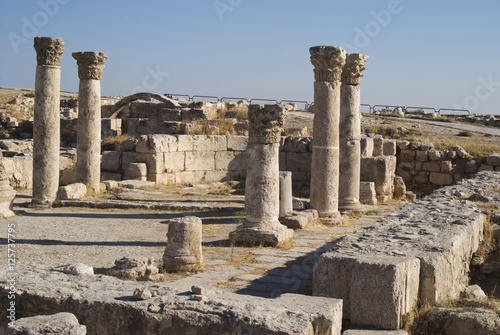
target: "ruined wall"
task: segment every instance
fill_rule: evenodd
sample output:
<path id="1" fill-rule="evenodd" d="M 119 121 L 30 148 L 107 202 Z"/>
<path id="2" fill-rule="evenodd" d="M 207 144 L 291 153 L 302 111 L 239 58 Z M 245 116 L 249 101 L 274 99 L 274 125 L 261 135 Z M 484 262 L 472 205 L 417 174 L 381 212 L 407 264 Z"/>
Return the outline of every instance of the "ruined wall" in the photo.
<path id="1" fill-rule="evenodd" d="M 476 173 L 480 171 L 500 171 L 500 155 L 494 154 L 484 159 L 477 160 L 467 153 L 462 147 L 458 146 L 452 149 L 436 150 L 433 143 L 425 143 L 405 141 L 397 141 L 397 163 L 396 174 L 402 177 L 408 189 L 426 194 L 428 194 L 442 186 L 451 185 L 465 178 L 473 178 Z"/>

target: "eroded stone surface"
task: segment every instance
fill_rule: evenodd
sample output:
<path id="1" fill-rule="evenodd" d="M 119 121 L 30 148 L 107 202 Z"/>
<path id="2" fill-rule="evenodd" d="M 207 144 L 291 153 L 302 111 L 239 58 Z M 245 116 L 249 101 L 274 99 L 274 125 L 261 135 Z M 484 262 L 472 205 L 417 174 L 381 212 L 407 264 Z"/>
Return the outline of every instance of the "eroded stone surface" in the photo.
<path id="1" fill-rule="evenodd" d="M 51 315 L 42 315 L 22 318 L 15 321 L 15 327 L 6 327 L 4 331 L 4 335 L 26 335 L 49 334 L 72 335 L 84 335 L 87 333 L 85 325 L 80 325 L 74 314 L 63 312 Z"/>
<path id="2" fill-rule="evenodd" d="M 19 283 L 16 295 L 16 316 L 21 317 L 65 311 L 74 313 L 91 334 L 157 334 L 166 333 L 189 334 L 289 334 L 304 335 L 317 334 L 340 335 L 342 301 L 336 299 L 315 297 L 293 294 L 284 294 L 274 299 L 267 299 L 218 290 L 215 295 L 205 294 L 203 301 L 196 301 L 190 293 L 192 284 L 187 281 L 184 286 L 178 282 L 150 284 L 146 288 L 157 296 L 147 300 L 136 300 L 131 296 L 135 289 L 145 285 L 106 276 L 97 276 L 90 278 L 83 276 L 76 277 L 58 272 L 48 272 L 43 268 L 19 266 L 16 270 L 23 281 Z M 0 293 L 0 301 L 3 307 L 8 304 L 7 291 L 3 287 Z M 1 309 L 0 316 L 2 320 L 6 320 L 6 309 Z"/>
<path id="3" fill-rule="evenodd" d="M 427 301 L 432 304 L 457 298 L 467 285 L 469 265 L 473 252 L 477 250 L 483 235 L 483 225 L 484 215 L 478 211 L 474 202 L 463 200 L 464 195 L 469 195 L 482 188 L 494 203 L 500 203 L 500 194 L 491 189 L 491 185 L 499 185 L 500 175 L 494 172 L 481 172 L 473 179 L 463 181 L 453 186 L 445 187 L 418 201 L 406 205 L 401 209 L 388 215 L 374 226 L 342 238 L 331 251 L 322 255 L 316 265 L 314 279 L 314 294 L 339 298 L 340 291 L 345 301 L 344 316 L 348 318 L 355 308 L 359 308 L 360 304 L 352 306 L 354 288 L 363 285 L 363 281 L 369 281 L 372 277 L 358 278 L 352 275 L 355 264 L 364 264 L 366 259 L 376 259 L 380 257 L 388 257 L 393 259 L 393 265 L 405 259 L 416 259 L 420 265 L 420 272 L 418 288 L 420 301 Z M 375 318 L 371 320 L 372 326 L 381 327 L 380 322 L 393 324 L 401 321 L 402 314 L 396 314 L 381 321 Z M 373 310 L 384 310 L 377 304 L 383 300 L 376 299 L 367 291 L 364 300 Z M 413 298 L 405 302 L 410 306 L 418 301 L 415 296 L 405 296 Z M 394 287 L 405 285 L 404 280 L 394 282 Z M 403 294 L 394 303 L 406 299 Z"/>
<path id="4" fill-rule="evenodd" d="M 197 270 L 203 267 L 203 256 L 201 244 L 202 240 L 202 222 L 200 218 L 193 216 L 188 216 L 169 220 L 169 229 L 167 235 L 168 242 L 163 257 L 163 263 L 167 271 L 190 271 Z"/>

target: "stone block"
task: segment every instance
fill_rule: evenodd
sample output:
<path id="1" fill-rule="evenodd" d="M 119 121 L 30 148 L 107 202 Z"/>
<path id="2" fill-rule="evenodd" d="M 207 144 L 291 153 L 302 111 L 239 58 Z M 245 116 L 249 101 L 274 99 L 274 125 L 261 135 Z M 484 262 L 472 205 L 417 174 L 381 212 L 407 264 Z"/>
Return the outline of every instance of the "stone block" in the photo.
<path id="1" fill-rule="evenodd" d="M 147 179 L 148 172 L 146 163 L 129 163 L 129 164 L 125 169 L 123 178 L 126 180 L 132 179 L 133 180 L 139 180 L 146 181 Z"/>
<path id="2" fill-rule="evenodd" d="M 442 186 L 445 185 L 450 185 L 453 183 L 453 179 L 452 175 L 448 174 L 441 173 L 431 172 L 429 177 L 429 181 L 433 184 Z"/>
<path id="3" fill-rule="evenodd" d="M 413 150 L 408 149 L 404 149 L 400 151 L 400 157 L 408 161 L 413 161 L 415 160 L 416 152 Z"/>
<path id="4" fill-rule="evenodd" d="M 394 178 L 396 167 L 396 162 L 397 160 L 395 156 L 378 156 L 371 158 L 361 158 L 361 181 L 367 181 L 374 182 L 377 195 L 392 195 L 394 184 Z"/>
<path id="5" fill-rule="evenodd" d="M 127 280 L 138 281 L 145 281 L 154 279 L 158 275 L 159 271 L 158 267 L 156 265 L 153 257 L 123 257 L 114 261 L 114 266 L 106 271 L 107 275 Z"/>
<path id="6" fill-rule="evenodd" d="M 486 161 L 488 165 L 493 166 L 500 166 L 500 154 L 496 153 L 493 154 L 487 157 Z"/>
<path id="7" fill-rule="evenodd" d="M 424 162 L 428 160 L 428 152 L 423 150 L 418 150 L 417 149 L 415 158 L 417 161 Z"/>
<path id="8" fill-rule="evenodd" d="M 116 151 L 106 151 L 102 153 L 102 160 L 101 169 L 105 171 L 117 172 L 121 170 L 121 164 L 122 152 Z"/>
<path id="9" fill-rule="evenodd" d="M 215 152 L 211 151 L 193 151 L 191 152 L 186 152 L 185 161 L 185 171 L 211 171 L 215 170 Z"/>
<path id="10" fill-rule="evenodd" d="M 248 136 L 227 136 L 227 150 L 232 151 L 245 151 L 247 147 L 248 141 Z"/>
<path id="11" fill-rule="evenodd" d="M 177 136 L 161 134 L 157 134 L 153 135 L 144 135 L 140 136 L 136 146 L 136 151 L 140 153 L 148 153 L 153 154 L 157 153 L 174 152 L 178 150 L 179 145 Z"/>
<path id="12" fill-rule="evenodd" d="M 426 161 L 428 162 L 424 162 L 423 165 L 422 170 L 432 172 L 439 172 L 441 171 L 441 167 L 439 163 L 438 162 L 430 161 Z"/>
<path id="13" fill-rule="evenodd" d="M 246 170 L 247 166 L 247 156 L 246 152 L 236 151 L 220 151 L 215 153 L 215 170 L 226 170 L 237 171 Z"/>
<path id="14" fill-rule="evenodd" d="M 421 173 L 417 175 L 416 175 L 414 179 L 416 183 L 421 184 L 427 184 L 429 182 L 429 178 L 427 174 L 428 173 Z"/>
<path id="15" fill-rule="evenodd" d="M 77 181 L 77 175 L 76 168 L 74 167 L 69 167 L 71 168 L 67 168 L 60 171 L 60 179 L 59 184 L 60 186 L 64 186 L 78 182 Z"/>
<path id="16" fill-rule="evenodd" d="M 59 196 L 61 200 L 67 200 L 80 199 L 87 195 L 87 188 L 85 184 L 81 183 L 76 183 L 65 186 L 59 188 Z"/>
<path id="17" fill-rule="evenodd" d="M 193 151 L 227 151 L 227 145 L 226 136 L 218 135 L 192 135 L 192 141 Z"/>
<path id="18" fill-rule="evenodd" d="M 406 186 L 402 177 L 396 175 L 394 178 L 394 197 L 398 199 L 401 199 L 405 197 L 406 195 Z"/>
<path id="19" fill-rule="evenodd" d="M 416 326 L 421 329 L 428 329 L 432 330 L 433 334 L 458 335 L 467 335 L 471 334 L 482 335 L 492 335 L 500 334 L 500 317 L 491 309 L 465 307 L 453 308 L 441 308 L 431 309 L 425 316 L 418 320 Z"/>
<path id="20" fill-rule="evenodd" d="M 347 256 L 338 254 L 334 252 L 328 252 L 320 256 L 314 268 L 313 285 L 313 295 L 336 298 L 344 300 L 343 318 L 350 320 L 351 324 L 360 327 L 372 327 L 382 329 L 401 329 L 403 315 L 410 311 L 415 307 L 418 300 L 420 264 L 418 258 L 371 255 Z"/>
<path id="21" fill-rule="evenodd" d="M 470 160 L 472 161 L 467 161 L 465 167 L 465 173 L 469 174 L 473 174 L 477 172 L 478 168 L 477 163 L 475 160 Z"/>
<path id="22" fill-rule="evenodd" d="M 415 169 L 415 162 L 413 161 L 401 161 L 400 163 L 399 161 L 398 167 L 404 169 L 408 170 L 412 170 Z"/>
<path id="23" fill-rule="evenodd" d="M 395 140 L 385 139 L 383 143 L 383 155 L 394 156 L 396 155 L 397 145 L 396 147 L 396 142 Z"/>
<path id="24" fill-rule="evenodd" d="M 450 173 L 453 169 L 452 161 L 441 161 L 441 172 L 446 173 Z"/>
<path id="25" fill-rule="evenodd" d="M 375 183 L 373 182 L 360 182 L 360 202 L 364 204 L 371 205 L 376 205 L 377 203 L 376 193 L 375 188 Z"/>
<path id="26" fill-rule="evenodd" d="M 479 172 L 484 171 L 494 171 L 495 169 L 495 167 L 490 165 L 482 164 L 481 165 L 478 170 Z"/>
<path id="27" fill-rule="evenodd" d="M 435 149 L 435 146 L 433 142 L 425 142 L 427 143 L 422 143 L 420 146 L 420 150 L 425 151 L 430 151 Z"/>
<path id="28" fill-rule="evenodd" d="M 181 172 L 175 173 L 175 184 L 179 185 L 186 184 L 195 184 L 203 182 L 205 177 L 205 171 L 183 171 L 185 172 Z"/>
<path id="29" fill-rule="evenodd" d="M 440 151 L 434 150 L 432 150 L 428 152 L 428 156 L 429 160 L 433 161 L 437 161 L 441 159 L 442 157 L 442 155 Z"/>
<path id="30" fill-rule="evenodd" d="M 383 146 L 384 140 L 382 136 L 380 135 L 375 135 L 377 136 L 373 137 L 373 145 L 374 143 L 373 150 L 373 156 L 378 156 L 383 155 Z"/>
<path id="31" fill-rule="evenodd" d="M 178 135 L 178 151 L 193 151 L 193 147 L 194 139 L 193 135 Z"/>
<path id="32" fill-rule="evenodd" d="M 142 153 L 126 152 L 122 152 L 122 160 L 121 165 L 123 171 L 128 167 L 130 163 L 145 163 L 147 166 L 147 170 L 149 174 L 154 174 L 163 173 L 165 169 L 164 154 L 162 153 L 153 154 L 149 153 Z"/>
<path id="33" fill-rule="evenodd" d="M 401 140 L 396 142 L 397 146 L 400 150 L 405 150 L 409 149 L 410 143 L 409 141 L 405 140 Z"/>
<path id="34" fill-rule="evenodd" d="M 318 214 L 316 210 L 303 210 L 305 211 L 295 212 L 291 215 L 280 219 L 280 223 L 292 229 L 305 229 L 309 227 L 313 226 L 317 223 L 319 218 Z"/>
<path id="35" fill-rule="evenodd" d="M 421 171 L 423 168 L 423 162 L 419 161 L 415 161 L 415 170 L 417 171 Z"/>
<path id="36" fill-rule="evenodd" d="M 287 170 L 294 172 L 311 172 L 311 163 L 312 155 L 311 153 L 303 152 L 298 153 L 294 152 L 287 152 L 286 155 L 286 164 Z"/>
<path id="37" fill-rule="evenodd" d="M 21 318 L 15 321 L 14 326 L 5 327 L 5 335 L 19 335 L 28 334 L 32 335 L 53 334 L 76 335 L 84 335 L 88 333 L 85 325 L 80 325 L 77 318 L 71 313 L 62 312 L 57 314 L 47 315 L 41 315 Z"/>
<path id="38" fill-rule="evenodd" d="M 365 136 L 362 136 L 361 139 L 360 143 L 361 149 L 361 156 L 364 157 L 372 157 L 373 155 L 373 149 L 374 147 L 373 138 Z"/>
<path id="39" fill-rule="evenodd" d="M 175 185 L 176 183 L 176 173 L 163 173 L 159 174 L 149 174 L 148 177 L 148 181 L 154 182 L 156 184 L 171 185 Z"/>
<path id="40" fill-rule="evenodd" d="M 164 153 L 164 166 L 165 172 L 170 173 L 185 171 L 185 152 L 172 152 L 168 153 Z"/>

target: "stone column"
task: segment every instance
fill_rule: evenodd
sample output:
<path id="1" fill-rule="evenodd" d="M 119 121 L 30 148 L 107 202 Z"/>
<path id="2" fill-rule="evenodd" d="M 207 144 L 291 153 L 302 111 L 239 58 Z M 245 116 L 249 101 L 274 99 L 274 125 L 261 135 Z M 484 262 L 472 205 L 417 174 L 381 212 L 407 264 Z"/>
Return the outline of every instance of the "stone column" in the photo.
<path id="1" fill-rule="evenodd" d="M 230 234 L 230 239 L 247 244 L 261 244 L 271 246 L 276 246 L 293 238 L 293 230 L 287 228 L 278 221 L 280 204 L 279 195 L 279 144 L 283 125 L 286 114 L 284 105 L 276 104 L 274 105 L 250 105 L 248 113 L 249 123 L 248 162 L 245 190 L 245 220 L 242 227 Z"/>
<path id="2" fill-rule="evenodd" d="M 360 175 L 361 149 L 360 150 L 361 130 L 360 91 L 359 86 L 362 75 L 362 72 L 365 68 L 364 64 L 368 60 L 368 56 L 361 54 L 347 54 L 346 59 L 346 63 L 343 68 L 341 78 L 342 84 L 340 90 L 341 101 L 340 106 L 340 150 L 339 169 L 340 173 L 339 188 L 339 209 L 343 212 L 359 208 L 360 204 L 359 200 L 360 186 Z"/>
<path id="3" fill-rule="evenodd" d="M 282 217 L 293 212 L 293 208 L 292 185 L 292 172 L 288 171 L 280 171 L 279 174 L 280 199 L 279 217 Z"/>
<path id="4" fill-rule="evenodd" d="M 312 208 L 317 210 L 321 221 L 325 224 L 334 224 L 339 222 L 340 216 L 338 209 L 339 159 L 339 130 L 341 73 L 345 60 L 345 50 L 339 47 L 331 46 L 316 46 L 310 48 L 311 62 L 314 66 L 315 80 L 314 89 L 313 147 L 311 169 L 311 192 L 310 199 Z"/>
<path id="5" fill-rule="evenodd" d="M 163 257 L 163 263 L 167 271 L 195 271 L 203 268 L 202 239 L 202 222 L 200 218 L 193 216 L 190 216 L 169 220 L 169 224 L 167 236 L 168 242 Z"/>
<path id="6" fill-rule="evenodd" d="M 34 45 L 37 55 L 37 61 L 35 85 L 35 97 L 33 135 L 33 194 L 32 203 L 36 205 L 50 205 L 56 200 L 59 183 L 60 125 L 60 77 L 61 71 L 60 62 L 64 47 L 63 39 L 52 37 L 35 37 Z"/>
<path id="7" fill-rule="evenodd" d="M 87 186 L 88 192 L 95 194 L 100 192 L 100 164 L 101 130 L 101 98 L 100 82 L 105 60 L 107 58 L 106 54 L 99 52 L 76 52 L 71 55 L 77 60 L 78 68 L 78 73 L 80 80 L 79 88 L 78 109 L 77 150 L 77 180 Z"/>

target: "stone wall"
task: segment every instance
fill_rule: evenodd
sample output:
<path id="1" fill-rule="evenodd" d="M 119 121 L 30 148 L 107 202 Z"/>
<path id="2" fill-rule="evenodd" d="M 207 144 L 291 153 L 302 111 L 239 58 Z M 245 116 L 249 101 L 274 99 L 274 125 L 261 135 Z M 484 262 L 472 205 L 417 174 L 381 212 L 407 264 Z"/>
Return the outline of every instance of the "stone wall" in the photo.
<path id="1" fill-rule="evenodd" d="M 397 163 L 396 174 L 402 177 L 408 189 L 425 194 L 429 194 L 433 191 L 443 186 L 451 185 L 465 178 L 473 178 L 476 173 L 480 171 L 500 171 L 500 155 L 494 154 L 484 159 L 477 160 L 467 153 L 462 147 L 458 146 L 452 149 L 436 149 L 433 143 L 425 143 L 405 141 L 397 141 Z"/>
<path id="2" fill-rule="evenodd" d="M 246 178 L 247 160 L 246 148 L 248 140 L 248 136 L 198 135 L 169 135 L 157 134 L 141 136 L 135 146 L 130 146 L 128 151 L 112 151 L 104 152 L 102 156 L 102 179 L 121 180 L 127 167 L 132 163 L 145 163 L 147 167 L 147 180 L 157 183 L 170 185 L 234 180 L 242 181 Z M 392 198 L 396 161 L 395 155 L 396 151 L 395 141 L 384 141 L 379 135 L 374 138 L 363 138 L 362 142 L 361 181 L 374 182 L 377 195 L 382 202 Z M 291 171 L 293 183 L 309 183 L 311 177 L 312 137 L 291 137 L 281 137 L 279 157 L 280 171 Z"/>
<path id="3" fill-rule="evenodd" d="M 485 215 L 478 211 L 474 201 L 485 201 L 495 204 L 500 203 L 500 194 L 491 186 L 500 184 L 500 174 L 486 171 L 477 174 L 475 178 L 464 180 L 452 186 L 444 187 L 417 201 L 408 204 L 378 221 L 374 226 L 346 236 L 337 242 L 331 251 L 321 255 L 314 268 L 313 295 L 343 299 L 344 303 L 343 315 L 355 326 L 388 329 L 397 329 L 402 327 L 403 315 L 413 309 L 419 301 L 435 304 L 458 298 L 468 284 L 469 264 L 483 237 L 483 227 Z"/>

